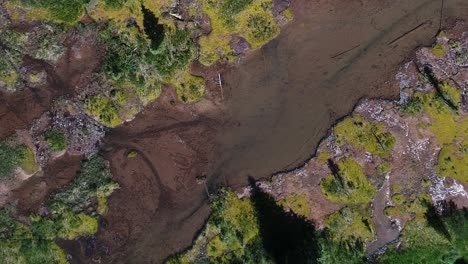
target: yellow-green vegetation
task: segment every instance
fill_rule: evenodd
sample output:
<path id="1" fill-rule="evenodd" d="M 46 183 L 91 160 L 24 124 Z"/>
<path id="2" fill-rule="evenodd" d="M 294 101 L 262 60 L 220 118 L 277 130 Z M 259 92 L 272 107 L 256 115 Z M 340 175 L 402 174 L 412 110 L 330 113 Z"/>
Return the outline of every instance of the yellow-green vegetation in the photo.
<path id="1" fill-rule="evenodd" d="M 138 155 L 137 151 L 133 150 L 132 150 L 128 152 L 127 155 L 128 158 L 134 158 Z"/>
<path id="2" fill-rule="evenodd" d="M 329 152 L 327 151 L 320 151 L 320 152 L 317 156 L 316 158 L 319 163 L 326 163 L 331 157 Z"/>
<path id="3" fill-rule="evenodd" d="M 444 47 L 440 44 L 436 44 L 432 49 L 432 53 L 436 56 L 438 57 L 442 57 L 446 55 L 446 51 Z"/>
<path id="4" fill-rule="evenodd" d="M 57 217 L 56 221 L 60 221 L 60 228 L 58 231 L 57 236 L 62 239 L 71 240 L 75 239 L 77 237 L 82 236 L 91 235 L 96 233 L 98 228 L 98 223 L 96 219 L 83 213 L 76 214 L 70 210 L 65 210 L 67 211 L 62 212 L 60 216 Z"/>
<path id="5" fill-rule="evenodd" d="M 461 93 L 457 88 L 453 86 L 447 81 L 444 81 L 440 83 L 440 89 L 444 97 L 445 98 L 458 108 L 459 103 L 460 105 L 461 97 Z"/>
<path id="6" fill-rule="evenodd" d="M 221 191 L 220 197 L 212 203 L 213 212 L 209 219 L 205 229 L 195 243 L 192 249 L 169 260 L 168 263 L 194 263 L 198 262 L 203 263 L 267 263 L 264 255 L 257 217 L 257 213 L 251 200 L 247 199 L 240 200 L 232 191 Z"/>
<path id="7" fill-rule="evenodd" d="M 450 144 L 443 147 L 439 153 L 438 159 L 438 163 L 436 166 L 436 170 L 439 175 L 451 177 L 465 183 L 468 182 L 468 144 Z"/>
<path id="8" fill-rule="evenodd" d="M 307 218 L 310 217 L 311 211 L 312 211 L 310 205 L 308 201 L 308 196 L 305 194 L 290 194 L 283 199 L 278 201 L 279 205 L 286 209 L 287 208 L 291 209 L 295 214 L 301 215 Z"/>
<path id="9" fill-rule="evenodd" d="M 468 215 L 466 211 L 462 210 L 447 216 L 440 216 L 435 213 L 428 213 L 425 218 L 417 218 L 405 226 L 400 237 L 401 243 L 401 247 L 397 249 L 395 246 L 391 246 L 384 255 L 380 256 L 379 263 L 414 263 L 441 264 L 465 263 L 468 259 L 468 242 L 466 238 L 468 237 Z"/>
<path id="10" fill-rule="evenodd" d="M 358 207 L 346 207 L 329 216 L 325 223 L 326 227 L 332 235 L 332 238 L 338 241 L 354 240 L 358 240 L 363 242 L 369 239 L 373 239 L 374 235 L 374 226 L 373 221 L 371 215 L 370 208 Z"/>
<path id="11" fill-rule="evenodd" d="M 205 90 L 205 81 L 202 77 L 192 76 L 188 71 L 184 71 L 174 76 L 174 80 L 177 92 L 179 99 L 184 102 L 194 102 L 198 100 L 204 96 Z"/>
<path id="12" fill-rule="evenodd" d="M 47 141 L 49 148 L 53 151 L 62 151 L 66 149 L 67 145 L 66 138 L 64 133 L 58 129 L 50 129 L 52 130 L 48 130 L 45 134 L 45 140 Z"/>
<path id="13" fill-rule="evenodd" d="M 28 147 L 22 146 L 20 151 L 21 151 L 22 158 L 20 164 L 19 162 L 19 167 L 27 174 L 33 174 L 39 170 L 39 167 L 37 163 L 35 158 L 35 154 L 32 149 Z"/>
<path id="14" fill-rule="evenodd" d="M 94 117 L 101 123 L 105 125 L 110 127 L 114 127 L 119 125 L 123 122 L 118 115 L 118 111 L 116 107 L 113 103 L 108 97 L 101 95 L 93 96 L 86 99 L 84 109 L 86 113 Z"/>
<path id="15" fill-rule="evenodd" d="M 90 0 L 39 0 L 41 1 L 33 0 L 14 0 L 9 2 L 10 8 L 14 6 L 18 7 L 22 7 L 27 13 L 29 19 L 47 20 L 51 20 L 60 22 L 64 22 L 68 24 L 73 24 L 84 14 L 85 6 Z"/>
<path id="16" fill-rule="evenodd" d="M 418 197 L 413 196 L 409 199 L 405 199 L 403 195 L 399 194 L 395 194 L 392 196 L 392 200 L 395 206 L 390 206 L 385 208 L 386 215 L 393 218 L 398 217 L 420 217 L 418 218 L 424 217 L 424 215 L 427 211 L 428 206 L 431 204 L 431 198 L 429 194 L 425 193 L 421 193 Z"/>
<path id="17" fill-rule="evenodd" d="M 32 217 L 32 225 L 27 225 L 17 220 L 11 216 L 11 210 L 3 209 L 0 212 L 0 259 L 6 264 L 52 263 L 63 264 L 68 263 L 65 252 L 55 243 L 56 233 L 54 224 L 52 221 L 36 217 Z"/>
<path id="18" fill-rule="evenodd" d="M 401 185 L 397 184 L 393 184 L 392 186 L 392 190 L 394 193 L 398 193 L 400 192 L 402 188 Z"/>
<path id="19" fill-rule="evenodd" d="M 429 116 L 431 120 L 427 126 L 435 135 L 439 143 L 443 145 L 456 142 L 461 142 L 468 138 L 468 118 L 465 116 L 458 113 L 452 109 L 434 92 L 422 93 L 418 92 L 413 96 L 422 103 L 423 112 Z M 453 98 L 460 98 L 455 94 Z M 452 92 L 456 92 L 453 89 Z"/>
<path id="20" fill-rule="evenodd" d="M 334 137 L 335 135 L 337 145 L 342 145 L 347 142 L 354 146 L 363 148 L 373 154 L 388 158 L 395 144 L 395 139 L 391 133 L 385 131 L 385 125 L 382 123 L 372 123 L 364 119 L 359 115 L 353 115 L 355 116 L 349 117 L 338 123 L 334 129 Z"/>
<path id="21" fill-rule="evenodd" d="M 15 168 L 21 167 L 26 174 L 32 174 L 38 171 L 39 167 L 36 162 L 35 157 L 33 150 L 28 147 L 24 145 L 18 145 L 14 140 L 10 139 L 0 143 L 0 178 L 8 176 L 12 174 Z"/>
<path id="22" fill-rule="evenodd" d="M 392 195 L 391 199 L 394 204 L 398 205 L 402 205 L 406 200 L 404 196 L 404 195 L 398 193 L 393 195 Z"/>
<path id="23" fill-rule="evenodd" d="M 202 0 L 203 10 L 210 18 L 212 30 L 208 36 L 202 36 L 199 41 L 200 45 L 200 62 L 206 65 L 210 65 L 223 58 L 232 58 L 230 43 L 233 34 L 237 34 L 245 38 L 253 48 L 257 48 L 265 44 L 278 35 L 280 30 L 271 13 L 272 0 L 222 0 L 218 1 L 212 0 Z"/>
<path id="24" fill-rule="evenodd" d="M 119 185 L 112 181 L 110 171 L 106 166 L 103 159 L 95 156 L 88 160 L 83 162 L 79 173 L 75 178 L 70 185 L 59 193 L 53 195 L 50 199 L 48 205 L 54 214 L 59 213 L 67 208 L 71 208 L 75 212 L 83 209 L 90 205 L 95 198 L 99 195 L 107 198 L 111 193 L 119 187 Z"/>
<path id="25" fill-rule="evenodd" d="M 370 202 L 376 192 L 376 188 L 370 184 L 365 175 L 361 166 L 350 158 L 344 158 L 337 162 L 338 171 L 325 177 L 320 184 L 321 189 L 326 198 L 335 203 L 343 203 L 347 205 L 366 204 Z"/>
<path id="26" fill-rule="evenodd" d="M 56 243 L 57 239 L 73 240 L 78 237 L 95 234 L 99 228 L 97 219 L 82 211 L 86 210 L 89 214 L 91 208 L 94 208 L 93 199 L 104 200 L 119 186 L 111 180 L 110 172 L 106 167 L 102 158 L 94 157 L 89 160 L 83 162 L 79 173 L 69 186 L 60 192 L 53 195 L 46 203 L 50 213 L 46 217 L 35 214 L 29 215 L 29 221 L 25 221 L 20 215 L 10 208 L 0 210 L 0 257 L 2 263 L 11 264 L 68 263 L 65 253 Z M 98 213 L 103 212 L 98 207 Z"/>

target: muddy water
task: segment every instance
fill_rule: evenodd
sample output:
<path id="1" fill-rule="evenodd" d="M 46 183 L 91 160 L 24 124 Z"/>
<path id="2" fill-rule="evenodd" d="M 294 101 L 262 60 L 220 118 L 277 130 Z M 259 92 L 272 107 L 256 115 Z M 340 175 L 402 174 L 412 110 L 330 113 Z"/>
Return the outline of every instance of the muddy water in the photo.
<path id="1" fill-rule="evenodd" d="M 280 36 L 258 52 L 254 53 L 237 67 L 224 76 L 224 88 L 227 95 L 229 121 L 218 139 L 220 147 L 219 156 L 213 175 L 223 183 L 231 185 L 245 184 L 248 174 L 258 178 L 297 166 L 310 156 L 319 142 L 336 119 L 345 116 L 362 97 L 396 97 L 399 89 L 386 84 L 400 63 L 419 45 L 429 45 L 439 30 L 440 23 L 446 26 L 453 17 L 468 18 L 468 0 L 446 0 L 443 4 L 443 20 L 440 19 L 442 1 L 438 0 L 337 0 L 331 1 L 293 0 L 294 22 L 285 29 Z"/>

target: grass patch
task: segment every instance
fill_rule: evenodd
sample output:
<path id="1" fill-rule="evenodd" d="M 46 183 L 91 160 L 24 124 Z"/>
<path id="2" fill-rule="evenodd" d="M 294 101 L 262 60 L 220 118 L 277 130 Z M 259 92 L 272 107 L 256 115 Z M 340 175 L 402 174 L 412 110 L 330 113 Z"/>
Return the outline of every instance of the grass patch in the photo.
<path id="1" fill-rule="evenodd" d="M 73 24 L 83 15 L 85 10 L 85 5 L 90 1 L 88 0 L 22 0 L 14 0 L 13 3 L 18 6 L 22 7 L 28 12 L 29 16 L 36 19 L 45 20 L 51 20 L 55 21 L 64 22 L 68 24 Z"/>
<path id="2" fill-rule="evenodd" d="M 310 217 L 312 211 L 308 201 L 308 198 L 306 194 L 290 194 L 283 199 L 279 201 L 278 202 L 279 205 L 284 208 L 288 208 L 297 214 L 303 216 L 307 218 Z"/>
<path id="3" fill-rule="evenodd" d="M 443 147 L 439 153 L 438 159 L 438 163 L 435 168 L 438 174 L 445 177 L 446 176 L 451 177 L 467 184 L 468 180 L 468 145 L 466 144 L 461 145 L 455 144 L 450 144 Z"/>
<path id="4" fill-rule="evenodd" d="M 342 145 L 347 142 L 354 146 L 363 148 L 374 155 L 378 155 L 382 157 L 389 157 L 396 141 L 392 134 L 384 131 L 385 129 L 384 124 L 378 123 L 372 123 L 365 120 L 359 115 L 354 115 L 356 116 L 349 117 L 337 124 L 334 130 L 337 145 Z"/>
<path id="5" fill-rule="evenodd" d="M 331 174 L 327 176 L 321 181 L 320 185 L 322 192 L 329 201 L 336 203 L 343 203 L 347 205 L 366 204 L 370 202 L 376 192 L 376 188 L 369 183 L 360 165 L 350 158 L 343 158 L 337 163 L 338 169 L 337 174 Z"/>

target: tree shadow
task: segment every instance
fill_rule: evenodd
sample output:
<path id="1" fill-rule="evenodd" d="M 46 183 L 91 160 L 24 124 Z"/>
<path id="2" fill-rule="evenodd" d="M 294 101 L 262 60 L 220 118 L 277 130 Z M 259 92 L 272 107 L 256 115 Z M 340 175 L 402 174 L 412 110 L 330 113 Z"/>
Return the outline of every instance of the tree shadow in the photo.
<path id="1" fill-rule="evenodd" d="M 262 191 L 256 184 L 255 180 L 249 176 L 249 183 L 252 189 L 252 194 L 251 199 L 257 212 L 259 226 L 264 248 L 275 261 L 280 264 L 287 263 L 293 264 L 310 263 L 317 263 L 317 259 L 319 255 L 319 249 L 314 224 L 304 217 L 291 212 L 285 212 L 276 202 L 272 196 Z"/>

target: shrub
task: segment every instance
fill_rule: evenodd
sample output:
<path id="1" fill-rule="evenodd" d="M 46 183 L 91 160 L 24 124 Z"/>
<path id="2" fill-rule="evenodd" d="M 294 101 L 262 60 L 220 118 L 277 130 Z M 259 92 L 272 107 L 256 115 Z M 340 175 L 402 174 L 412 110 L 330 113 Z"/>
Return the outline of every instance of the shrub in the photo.
<path id="1" fill-rule="evenodd" d="M 68 207 L 73 209 L 75 211 L 80 211 L 91 204 L 93 199 L 97 198 L 98 193 L 107 198 L 114 190 L 118 188 L 118 184 L 112 181 L 110 171 L 106 166 L 103 159 L 97 156 L 95 156 L 86 161 L 82 162 L 80 171 L 73 181 L 62 191 L 52 196 L 49 201 L 48 204 L 54 214 L 59 214 Z"/>
<path id="2" fill-rule="evenodd" d="M 115 127 L 121 124 L 123 122 L 118 115 L 117 109 L 114 105 L 110 100 L 111 99 L 101 95 L 93 96 L 86 99 L 84 107 L 85 112 L 94 117 L 100 122 L 105 125 L 111 127 Z"/>
<path id="3" fill-rule="evenodd" d="M 368 208 L 362 207 L 346 207 L 332 214 L 331 214 L 325 222 L 326 227 L 332 236 L 331 238 L 338 242 L 341 241 L 359 241 L 364 242 L 365 240 L 369 240 L 373 239 L 374 235 L 374 224 L 372 218 L 371 213 Z"/>
<path id="4" fill-rule="evenodd" d="M 67 145 L 65 135 L 63 132 L 57 129 L 51 129 L 45 133 L 45 138 L 51 150 L 56 151 L 61 151 L 66 149 Z"/>
<path id="5" fill-rule="evenodd" d="M 29 148 L 23 145 L 17 145 L 13 142 L 5 142 L 0 144 L 0 177 L 4 177 L 8 176 L 12 173 L 15 168 L 20 167 L 28 174 L 35 173 L 39 168 L 36 162 L 34 152 Z"/>
<path id="6" fill-rule="evenodd" d="M 330 174 L 323 179 L 320 184 L 321 189 L 326 198 L 335 203 L 343 203 L 348 205 L 357 204 L 368 204 L 376 193 L 376 188 L 369 183 L 360 165 L 351 159 L 349 158 L 344 158 L 339 161 L 337 165 L 339 170 L 336 175 Z"/>

